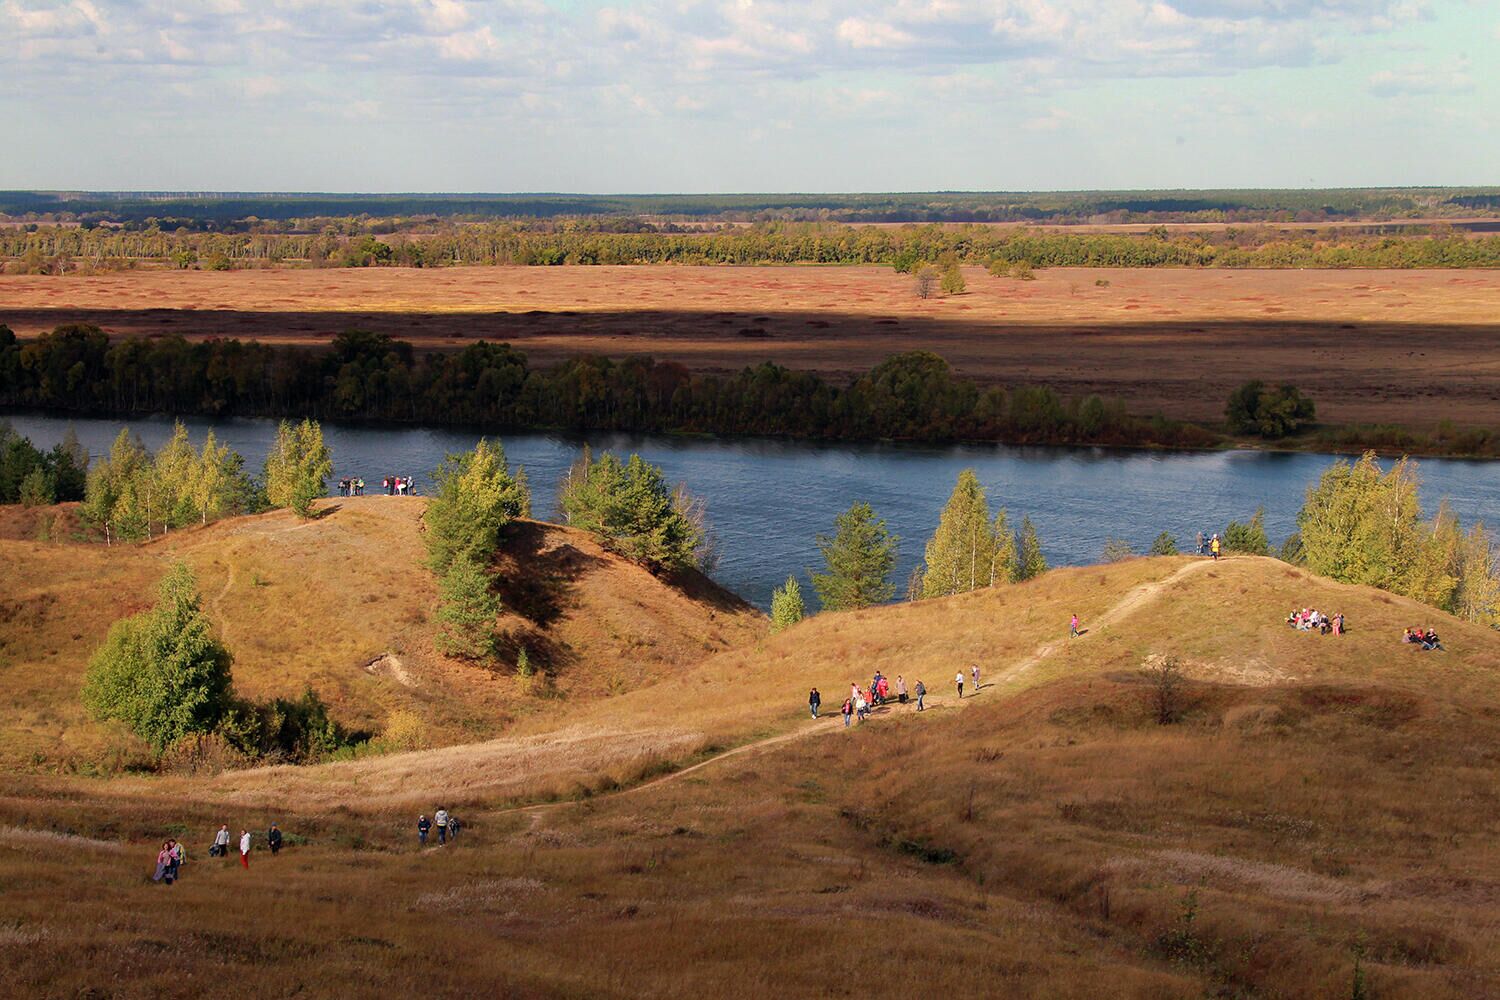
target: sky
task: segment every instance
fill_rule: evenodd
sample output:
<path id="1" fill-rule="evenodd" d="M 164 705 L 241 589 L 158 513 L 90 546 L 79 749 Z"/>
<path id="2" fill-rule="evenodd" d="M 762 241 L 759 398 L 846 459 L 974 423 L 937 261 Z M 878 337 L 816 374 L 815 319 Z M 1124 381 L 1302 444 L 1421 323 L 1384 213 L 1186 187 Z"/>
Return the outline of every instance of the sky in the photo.
<path id="1" fill-rule="evenodd" d="M 1017 190 L 1498 184 L 1500 171 L 1500 0 L 614 0 L 0 0 L 0 188 L 189 191 L 498 191 L 644 192 Z"/>

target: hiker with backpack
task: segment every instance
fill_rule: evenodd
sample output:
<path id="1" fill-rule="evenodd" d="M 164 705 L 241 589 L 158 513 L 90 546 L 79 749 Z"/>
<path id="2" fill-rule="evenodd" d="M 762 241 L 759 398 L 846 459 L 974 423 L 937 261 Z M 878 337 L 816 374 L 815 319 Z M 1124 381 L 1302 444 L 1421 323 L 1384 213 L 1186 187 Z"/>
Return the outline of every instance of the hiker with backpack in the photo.
<path id="1" fill-rule="evenodd" d="M 447 830 L 449 819 L 448 813 L 444 807 L 439 806 L 434 817 L 438 832 L 438 840 L 440 845 L 445 844 L 447 840 Z"/>

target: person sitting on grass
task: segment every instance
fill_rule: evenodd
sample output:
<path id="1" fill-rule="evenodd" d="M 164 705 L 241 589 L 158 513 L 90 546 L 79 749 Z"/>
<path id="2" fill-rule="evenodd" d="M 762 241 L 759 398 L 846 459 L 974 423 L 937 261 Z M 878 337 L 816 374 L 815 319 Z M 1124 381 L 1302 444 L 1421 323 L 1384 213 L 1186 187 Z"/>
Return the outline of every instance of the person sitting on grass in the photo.
<path id="1" fill-rule="evenodd" d="M 1442 650 L 1444 649 L 1436 632 L 1429 626 L 1425 631 L 1421 633 L 1421 642 L 1423 650 Z"/>

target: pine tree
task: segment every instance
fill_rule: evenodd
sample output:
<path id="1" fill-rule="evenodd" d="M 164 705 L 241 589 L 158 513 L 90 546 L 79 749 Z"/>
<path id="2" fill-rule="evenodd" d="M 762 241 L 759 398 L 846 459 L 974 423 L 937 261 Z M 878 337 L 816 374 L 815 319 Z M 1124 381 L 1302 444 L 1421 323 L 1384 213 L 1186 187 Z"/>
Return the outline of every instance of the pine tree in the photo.
<path id="1" fill-rule="evenodd" d="M 451 656 L 474 660 L 486 659 L 494 654 L 496 646 L 495 621 L 500 609 L 500 601 L 492 591 L 490 578 L 479 564 L 464 554 L 453 558 L 440 583 L 441 602 L 436 616 L 440 626 L 436 641 L 439 650 Z"/>
<path id="2" fill-rule="evenodd" d="M 633 453 L 625 464 L 608 451 L 592 464 L 573 466 L 559 498 L 569 524 L 596 535 L 607 548 L 655 570 L 672 571 L 698 566 L 708 536 L 701 506 L 682 489 L 668 489 L 662 470 Z"/>
<path id="3" fill-rule="evenodd" d="M 1014 532 L 1009 528 L 1008 513 L 1003 507 L 996 516 L 993 534 L 995 539 L 995 552 L 992 574 L 992 583 L 1009 583 L 1017 580 L 1019 571 L 1019 552 L 1018 545 Z"/>
<path id="4" fill-rule="evenodd" d="M 1174 536 L 1167 531 L 1163 531 L 1154 540 L 1150 549 L 1150 556 L 1172 556 L 1178 554 L 1178 547 Z"/>
<path id="5" fill-rule="evenodd" d="M 305 418 L 301 423 L 295 425 L 285 421 L 279 423 L 276 441 L 266 456 L 264 479 L 268 501 L 273 507 L 290 509 L 303 518 L 311 517 L 311 502 L 325 493 L 325 481 L 332 472 L 331 454 L 324 443 L 320 423 Z"/>
<path id="6" fill-rule="evenodd" d="M 105 642 L 89 661 L 82 700 L 96 719 L 121 721 L 160 752 L 186 734 L 212 731 L 232 703 L 230 655 L 213 634 L 209 620 L 202 610 L 193 574 L 183 563 L 174 564 L 158 588 L 158 602 L 152 609 L 114 623 Z"/>
<path id="7" fill-rule="evenodd" d="M 894 564 L 898 538 L 888 532 L 885 521 L 877 519 L 868 503 L 858 502 L 836 518 L 835 536 L 817 535 L 817 544 L 826 564 L 827 572 L 811 574 L 814 588 L 825 611 L 858 609 L 890 600 L 896 590 L 887 578 Z"/>
<path id="8" fill-rule="evenodd" d="M 954 489 L 943 511 L 936 531 L 927 544 L 924 555 L 925 571 L 922 587 L 922 598 L 930 598 L 965 592 L 989 585 L 995 577 L 996 540 L 985 492 L 971 468 L 960 472 Z"/>
<path id="9" fill-rule="evenodd" d="M 798 582 L 794 575 L 789 575 L 784 586 L 773 591 L 771 603 L 771 632 L 776 633 L 800 622 L 805 617 L 805 607 Z"/>
<path id="10" fill-rule="evenodd" d="M 1264 530 L 1264 508 L 1258 508 L 1248 524 L 1232 520 L 1224 531 L 1223 546 L 1227 551 L 1260 556 L 1270 555 L 1269 541 Z"/>
<path id="11" fill-rule="evenodd" d="M 430 562 L 439 573 L 445 572 L 455 559 L 468 559 L 482 566 L 487 565 L 498 543 L 501 530 L 514 519 L 530 516 L 530 494 L 523 469 L 511 475 L 502 445 L 491 446 L 481 438 L 471 452 L 450 455 L 433 474 L 437 489 L 423 516 Z"/>
<path id="12" fill-rule="evenodd" d="M 1018 550 L 1016 580 L 1021 581 L 1032 579 L 1047 571 L 1048 565 L 1042 553 L 1037 531 L 1029 516 L 1023 516 Z"/>

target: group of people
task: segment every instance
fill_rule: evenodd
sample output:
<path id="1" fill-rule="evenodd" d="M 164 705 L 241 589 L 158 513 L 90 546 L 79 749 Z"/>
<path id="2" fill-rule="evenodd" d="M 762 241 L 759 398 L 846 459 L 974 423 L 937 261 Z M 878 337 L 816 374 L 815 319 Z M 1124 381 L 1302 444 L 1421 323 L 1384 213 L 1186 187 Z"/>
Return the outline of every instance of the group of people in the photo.
<path id="1" fill-rule="evenodd" d="M 1294 610 L 1287 616 L 1286 623 L 1292 628 L 1302 631 L 1316 631 L 1322 634 L 1343 635 L 1345 630 L 1344 614 L 1340 613 L 1330 616 L 1315 609 L 1306 608 L 1299 610 Z"/>
<path id="2" fill-rule="evenodd" d="M 1196 553 L 1201 556 L 1206 554 L 1217 560 L 1220 554 L 1222 545 L 1220 537 L 1217 532 L 1206 538 L 1204 532 L 1198 531 L 1196 537 Z"/>
<path id="3" fill-rule="evenodd" d="M 438 842 L 441 845 L 457 838 L 461 825 L 459 819 L 440 805 L 431 818 L 424 814 L 419 815 L 417 826 L 419 846 L 426 846 L 431 831 L 436 826 Z"/>
<path id="4" fill-rule="evenodd" d="M 153 880 L 170 885 L 176 881 L 186 860 L 186 850 L 179 840 L 167 839 L 158 854 Z M 221 824 L 208 851 L 210 857 L 228 857 L 233 840 L 228 824 Z M 249 829 L 242 829 L 237 842 L 241 866 L 248 870 L 252 837 Z M 266 845 L 273 855 L 278 854 L 284 844 L 283 835 L 277 823 L 271 823 L 266 835 Z"/>
<path id="5" fill-rule="evenodd" d="M 866 720 L 874 707 L 884 705 L 894 697 L 898 704 L 908 704 L 914 694 L 918 711 L 925 710 L 926 685 L 919 679 L 910 692 L 903 676 L 898 675 L 893 681 L 877 670 L 868 688 L 861 688 L 857 682 L 851 682 L 850 693 L 841 707 L 841 714 L 845 727 L 849 727 L 855 720 L 862 722 Z M 821 693 L 814 687 L 809 693 L 808 703 L 812 719 L 818 719 L 821 705 Z"/>
<path id="6" fill-rule="evenodd" d="M 1415 628 L 1409 627 L 1405 629 L 1403 642 L 1407 644 L 1417 644 L 1424 650 L 1444 650 L 1437 633 L 1430 626 L 1424 629 L 1419 627 Z"/>
<path id="7" fill-rule="evenodd" d="M 410 476 L 392 476 L 388 475 L 382 478 L 382 487 L 388 495 L 406 496 L 415 494 L 414 478 Z M 361 496 L 365 494 L 366 484 L 362 477 L 344 477 L 339 480 L 338 485 L 340 496 Z"/>

